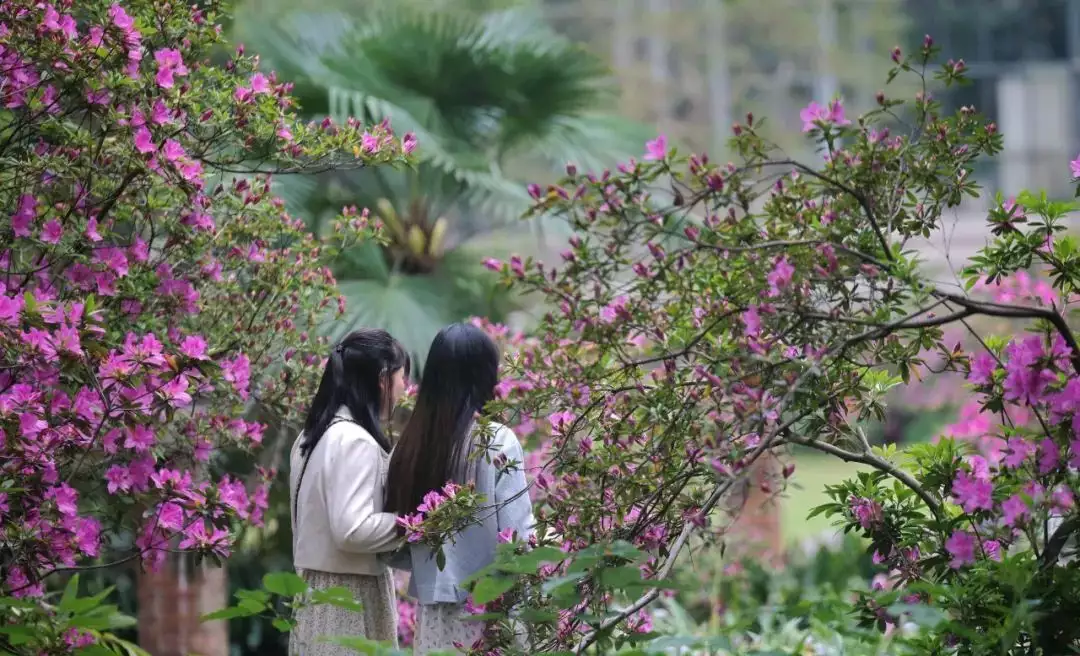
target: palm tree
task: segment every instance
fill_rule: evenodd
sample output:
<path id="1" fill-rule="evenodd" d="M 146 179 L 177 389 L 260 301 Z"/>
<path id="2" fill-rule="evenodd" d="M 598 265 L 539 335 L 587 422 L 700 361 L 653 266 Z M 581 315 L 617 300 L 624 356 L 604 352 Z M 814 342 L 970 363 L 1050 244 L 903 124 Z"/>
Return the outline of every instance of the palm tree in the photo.
<path id="1" fill-rule="evenodd" d="M 389 119 L 397 132 L 415 132 L 420 143 L 418 167 L 405 172 L 364 170 L 285 180 L 279 190 L 293 213 L 304 218 L 317 233 L 344 204 L 371 208 L 385 223 L 390 241 L 385 247 L 370 244 L 343 255 L 335 271 L 350 308 L 345 320 L 328 328 L 333 338 L 358 325 L 381 326 L 398 336 L 421 362 L 431 338 L 442 325 L 475 313 L 500 320 L 520 303 L 499 290 L 480 265 L 482 258 L 514 247 L 543 245 L 538 239 L 523 244 L 513 224 L 528 205 L 523 180 L 546 180 L 571 161 L 584 169 L 599 169 L 640 152 L 647 131 L 607 111 L 616 93 L 602 61 L 554 33 L 536 12 L 499 0 L 405 0 L 353 3 L 326 1 L 321 8 L 298 11 L 250 2 L 237 10 L 233 33 L 284 78 L 292 81 L 305 116 L 312 119 L 356 117 L 369 123 Z"/>

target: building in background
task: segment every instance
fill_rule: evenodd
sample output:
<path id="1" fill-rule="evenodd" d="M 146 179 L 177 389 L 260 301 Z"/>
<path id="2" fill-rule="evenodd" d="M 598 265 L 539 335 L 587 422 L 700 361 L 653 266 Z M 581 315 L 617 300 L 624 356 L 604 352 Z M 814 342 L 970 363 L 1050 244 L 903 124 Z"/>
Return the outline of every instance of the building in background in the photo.
<path id="1" fill-rule="evenodd" d="M 731 123 L 750 111 L 771 121 L 770 136 L 800 156 L 798 110 L 812 100 L 825 101 L 836 95 L 844 96 L 852 113 L 868 107 L 889 66 L 888 51 L 895 45 L 914 49 L 929 33 L 943 49 L 943 58 L 965 59 L 973 81 L 970 86 L 939 91 L 939 96 L 950 109 L 971 104 L 997 122 L 1006 136 L 1006 150 L 999 159 L 978 173 L 989 189 L 1012 193 L 1022 188 L 1046 189 L 1053 197 L 1070 195 L 1067 164 L 1080 146 L 1080 112 L 1076 112 L 1080 66 L 1080 0 L 542 0 L 546 14 L 558 30 L 607 56 L 624 89 L 623 111 L 632 117 L 644 120 L 698 149 L 720 150 L 728 137 Z"/>
<path id="2" fill-rule="evenodd" d="M 838 94 L 844 97 L 851 116 L 869 108 L 890 67 L 889 52 L 896 44 L 908 50 L 919 47 L 927 33 L 942 47 L 942 60 L 964 58 L 972 81 L 971 85 L 933 90 L 949 111 L 970 104 L 996 122 L 1005 136 L 1005 151 L 976 172 L 987 193 L 945 217 L 947 228 L 934 242 L 918 243 L 933 263 L 951 268 L 971 255 L 986 242 L 985 210 L 997 191 L 1011 196 L 1021 189 L 1046 190 L 1051 197 L 1068 198 L 1073 194 L 1068 165 L 1080 148 L 1080 0 L 539 0 L 555 28 L 608 57 L 623 88 L 622 112 L 655 125 L 661 131 L 696 150 L 722 157 L 732 122 L 750 112 L 768 119 L 766 133 L 796 159 L 812 158 L 800 133 L 799 110 L 811 100 L 823 102 Z M 909 95 L 915 89 L 893 87 L 890 96 Z"/>
<path id="3" fill-rule="evenodd" d="M 1080 147 L 1080 112 L 1076 112 L 1080 74 L 1080 3 L 1075 0 L 907 0 L 908 12 L 914 21 L 914 35 L 932 34 L 946 57 L 966 59 L 973 84 L 944 93 L 941 98 L 953 107 L 970 104 L 995 120 L 1005 136 L 1005 151 L 979 174 L 985 185 L 1008 195 L 1022 189 L 1044 189 L 1053 197 L 1066 198 L 1072 195 L 1067 166 Z"/>

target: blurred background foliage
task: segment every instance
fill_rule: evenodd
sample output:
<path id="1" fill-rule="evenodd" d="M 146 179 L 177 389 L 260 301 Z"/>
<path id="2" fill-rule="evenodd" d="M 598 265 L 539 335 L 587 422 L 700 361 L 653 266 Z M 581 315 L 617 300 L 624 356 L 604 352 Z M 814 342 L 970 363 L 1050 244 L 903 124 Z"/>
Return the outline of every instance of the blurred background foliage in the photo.
<path id="1" fill-rule="evenodd" d="M 604 60 L 552 31 L 535 7 L 498 0 L 324 2 L 313 4 L 249 0 L 238 5 L 232 29 L 234 39 L 262 57 L 264 65 L 292 83 L 305 119 L 344 122 L 350 115 L 366 122 L 389 120 L 398 133 L 413 132 L 418 137 L 420 164 L 408 171 L 370 170 L 328 173 L 317 177 L 289 177 L 278 181 L 277 191 L 316 234 L 327 229 L 327 220 L 344 206 L 368 207 L 388 228 L 389 245 L 368 244 L 343 254 L 334 268 L 349 305 L 346 318 L 327 328 L 333 338 L 361 325 L 386 328 L 403 342 L 422 364 L 430 340 L 442 325 L 474 314 L 502 321 L 524 304 L 497 288 L 481 264 L 482 258 L 540 249 L 554 224 L 534 222 L 531 246 L 515 224 L 528 203 L 526 183 L 550 180 L 570 162 L 596 170 L 639 153 L 649 133 L 643 126 L 620 117 L 615 110 L 617 88 Z"/>

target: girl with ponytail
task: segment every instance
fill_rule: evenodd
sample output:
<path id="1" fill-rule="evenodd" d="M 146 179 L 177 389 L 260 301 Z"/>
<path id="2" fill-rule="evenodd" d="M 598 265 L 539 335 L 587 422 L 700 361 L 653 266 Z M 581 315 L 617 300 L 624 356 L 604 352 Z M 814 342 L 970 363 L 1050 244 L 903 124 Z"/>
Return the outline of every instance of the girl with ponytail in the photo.
<path id="1" fill-rule="evenodd" d="M 290 458 L 290 490 L 294 567 L 313 589 L 347 588 L 364 607 L 359 613 L 324 604 L 298 610 L 289 653 L 307 656 L 335 656 L 353 652 L 322 641 L 323 637 L 356 636 L 396 643 L 397 627 L 396 603 L 391 570 L 377 558 L 377 554 L 395 550 L 402 540 L 395 514 L 383 511 L 384 485 L 391 446 L 381 427 L 401 396 L 411 363 L 403 347 L 384 330 L 361 329 L 348 335 L 332 349 L 318 389 L 307 414 L 303 431 L 293 446 Z"/>

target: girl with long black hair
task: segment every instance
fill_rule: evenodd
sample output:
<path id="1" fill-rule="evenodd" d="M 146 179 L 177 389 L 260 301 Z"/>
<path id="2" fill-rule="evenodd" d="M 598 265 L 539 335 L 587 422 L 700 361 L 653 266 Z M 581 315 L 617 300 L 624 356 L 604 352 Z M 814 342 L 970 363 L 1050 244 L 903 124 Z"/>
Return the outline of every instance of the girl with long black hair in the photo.
<path id="1" fill-rule="evenodd" d="M 404 556 L 392 559 L 395 566 L 411 568 L 410 594 L 419 601 L 414 653 L 423 654 L 438 650 L 453 650 L 455 641 L 468 647 L 481 637 L 484 625 L 468 620 L 463 611 L 467 593 L 461 585 L 467 577 L 491 563 L 500 537 L 516 533 L 523 540 L 532 534 L 534 520 L 523 467 L 524 453 L 514 432 L 499 424 L 477 421 L 485 405 L 493 398 L 498 380 L 499 352 L 492 340 L 480 329 L 468 324 L 454 324 L 443 329 L 434 339 L 424 369 L 415 408 L 391 456 L 388 476 L 386 510 L 401 515 L 414 513 L 427 492 L 442 488 L 447 482 L 474 483 L 477 491 L 487 497 L 488 507 L 444 549 L 445 566 L 440 570 L 429 547 L 411 544 Z"/>
<path id="2" fill-rule="evenodd" d="M 333 656 L 349 654 L 353 651 L 321 641 L 326 636 L 358 636 L 397 643 L 397 609 L 391 570 L 375 556 L 398 548 L 402 539 L 396 515 L 383 511 L 384 483 L 391 445 L 381 427 L 403 392 L 411 361 L 400 344 L 384 330 L 363 329 L 350 333 L 333 348 L 301 433 L 292 448 L 290 481 L 294 567 L 313 589 L 347 588 L 364 607 L 360 613 L 324 604 L 298 610 L 289 653 L 307 656 Z"/>

